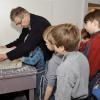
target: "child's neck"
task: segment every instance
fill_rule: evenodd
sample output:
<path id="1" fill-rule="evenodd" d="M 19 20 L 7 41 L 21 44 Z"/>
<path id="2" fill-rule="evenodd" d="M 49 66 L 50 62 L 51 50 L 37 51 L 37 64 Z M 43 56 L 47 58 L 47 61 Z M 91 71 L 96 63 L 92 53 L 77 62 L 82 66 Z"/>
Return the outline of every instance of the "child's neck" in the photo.
<path id="1" fill-rule="evenodd" d="M 67 53 L 69 52 L 64 50 L 62 53 L 62 55 L 69 54 Z"/>

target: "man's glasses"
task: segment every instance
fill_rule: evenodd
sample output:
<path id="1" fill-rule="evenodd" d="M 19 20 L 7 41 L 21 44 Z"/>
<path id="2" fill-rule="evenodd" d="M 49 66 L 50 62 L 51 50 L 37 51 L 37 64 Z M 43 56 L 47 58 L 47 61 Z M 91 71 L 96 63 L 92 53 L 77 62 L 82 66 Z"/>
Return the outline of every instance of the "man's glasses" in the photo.
<path id="1" fill-rule="evenodd" d="M 18 18 L 20 18 L 20 21 L 16 23 L 17 26 L 22 24 L 23 16 Z"/>

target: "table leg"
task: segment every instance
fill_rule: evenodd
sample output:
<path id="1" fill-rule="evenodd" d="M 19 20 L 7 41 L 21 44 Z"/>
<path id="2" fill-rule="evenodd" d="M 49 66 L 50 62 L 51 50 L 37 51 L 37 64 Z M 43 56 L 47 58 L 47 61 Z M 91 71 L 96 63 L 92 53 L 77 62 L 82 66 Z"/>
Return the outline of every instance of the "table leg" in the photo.
<path id="1" fill-rule="evenodd" d="M 30 89 L 29 92 L 29 100 L 34 100 L 34 89 Z"/>

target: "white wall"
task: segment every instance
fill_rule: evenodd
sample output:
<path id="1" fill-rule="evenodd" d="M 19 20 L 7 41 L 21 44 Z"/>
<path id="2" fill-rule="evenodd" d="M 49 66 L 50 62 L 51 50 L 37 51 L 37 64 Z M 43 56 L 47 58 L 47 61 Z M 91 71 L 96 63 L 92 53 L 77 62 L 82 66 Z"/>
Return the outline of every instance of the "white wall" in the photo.
<path id="1" fill-rule="evenodd" d="M 68 22 L 76 24 L 80 27 L 82 27 L 83 23 L 83 18 L 86 12 L 87 8 L 87 0 L 1 0 L 0 5 L 0 27 L 1 25 L 0 30 L 0 44 L 6 44 L 14 40 L 19 36 L 19 32 L 11 26 L 11 22 L 9 17 L 11 9 L 17 7 L 17 6 L 21 6 L 25 8 L 29 11 L 35 14 L 36 14 L 46 17 L 53 25 L 57 24 L 64 23 Z"/>
<path id="2" fill-rule="evenodd" d="M 53 17 L 54 15 L 53 20 L 54 25 L 56 22 L 56 24 L 69 22 L 72 23 L 76 24 L 80 27 L 82 27 L 83 21 L 83 17 L 86 11 L 87 7 L 86 3 L 87 5 L 87 0 L 54 0 L 53 7 Z"/>

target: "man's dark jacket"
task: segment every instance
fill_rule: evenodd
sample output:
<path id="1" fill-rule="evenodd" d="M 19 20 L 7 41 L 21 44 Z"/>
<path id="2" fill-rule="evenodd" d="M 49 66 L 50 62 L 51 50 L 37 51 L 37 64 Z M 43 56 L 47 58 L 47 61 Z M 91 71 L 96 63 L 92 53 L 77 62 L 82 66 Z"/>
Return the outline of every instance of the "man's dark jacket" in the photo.
<path id="1" fill-rule="evenodd" d="M 23 56 L 28 56 L 29 52 L 33 50 L 38 46 L 40 46 L 42 49 L 44 54 L 45 60 L 47 60 L 51 57 L 52 53 L 52 52 L 49 51 L 46 46 L 44 40 L 43 42 L 43 38 L 42 35 L 45 29 L 49 26 L 50 26 L 50 23 L 44 18 L 40 16 L 36 15 L 30 14 L 30 28 L 24 28 L 22 29 L 22 33 L 20 35 L 18 39 L 17 39 L 13 42 L 5 46 L 9 47 L 7 48 L 14 46 L 18 47 L 17 48 L 7 53 L 7 55 L 8 59 L 13 60 L 19 58 Z"/>

